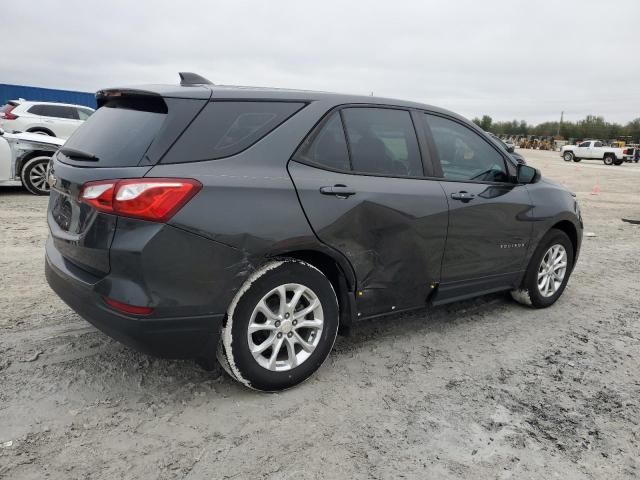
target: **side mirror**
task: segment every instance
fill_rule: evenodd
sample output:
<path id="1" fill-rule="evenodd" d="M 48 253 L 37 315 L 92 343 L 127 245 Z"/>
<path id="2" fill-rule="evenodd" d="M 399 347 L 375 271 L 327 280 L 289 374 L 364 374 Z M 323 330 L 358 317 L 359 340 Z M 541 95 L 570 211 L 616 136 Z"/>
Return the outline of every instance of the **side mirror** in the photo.
<path id="1" fill-rule="evenodd" d="M 529 184 L 537 182 L 540 178 L 541 174 L 539 170 L 528 165 L 522 164 L 518 164 L 517 169 L 517 183 L 522 184 Z"/>
<path id="2" fill-rule="evenodd" d="M 515 151 L 515 147 L 513 146 L 507 146 L 507 150 L 509 153 L 513 153 Z"/>

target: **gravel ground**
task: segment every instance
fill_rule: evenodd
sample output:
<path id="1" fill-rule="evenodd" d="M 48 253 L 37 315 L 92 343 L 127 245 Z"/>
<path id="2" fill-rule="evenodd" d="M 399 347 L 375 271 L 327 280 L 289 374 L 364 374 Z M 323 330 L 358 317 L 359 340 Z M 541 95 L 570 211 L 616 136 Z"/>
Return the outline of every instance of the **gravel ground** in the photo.
<path id="1" fill-rule="evenodd" d="M 0 477 L 15 479 L 65 478 L 255 479 L 350 478 L 519 478 L 640 478 L 640 272 L 640 226 L 622 222 L 621 218 L 640 219 L 640 163 L 608 168 L 598 162 L 564 163 L 556 153 L 522 150 L 530 163 L 578 193 L 588 233 L 577 267 L 562 298 L 551 308 L 537 311 L 525 308 L 498 294 L 428 311 L 359 323 L 348 337 L 339 337 L 330 359 L 310 381 L 290 391 L 266 395 L 244 389 L 221 371 L 205 372 L 191 362 L 160 360 L 136 353 L 109 339 L 73 313 L 48 288 L 43 276 L 43 247 L 47 232 L 44 214 L 47 200 L 16 189 L 0 190 Z M 602 192 L 590 194 L 596 184 Z"/>

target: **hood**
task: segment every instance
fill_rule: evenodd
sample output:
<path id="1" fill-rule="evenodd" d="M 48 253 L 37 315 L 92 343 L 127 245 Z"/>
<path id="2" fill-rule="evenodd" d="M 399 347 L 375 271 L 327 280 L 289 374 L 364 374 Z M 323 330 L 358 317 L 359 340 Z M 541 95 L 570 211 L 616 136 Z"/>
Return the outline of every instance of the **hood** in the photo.
<path id="1" fill-rule="evenodd" d="M 12 133 L 4 132 L 3 136 L 6 140 L 11 141 L 11 140 L 16 141 L 34 143 L 56 147 L 56 148 L 62 146 L 66 140 L 42 134 L 24 132 L 18 133 Z"/>

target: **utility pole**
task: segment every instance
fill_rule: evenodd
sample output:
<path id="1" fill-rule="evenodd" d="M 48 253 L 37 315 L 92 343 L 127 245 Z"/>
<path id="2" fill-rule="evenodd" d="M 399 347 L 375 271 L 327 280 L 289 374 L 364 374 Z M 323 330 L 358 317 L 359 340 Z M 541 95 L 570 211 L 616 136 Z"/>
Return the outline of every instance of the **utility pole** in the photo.
<path id="1" fill-rule="evenodd" d="M 560 120 L 557 131 L 557 135 L 559 138 L 560 134 L 560 130 L 562 125 L 563 119 L 563 114 L 564 112 L 562 110 Z"/>

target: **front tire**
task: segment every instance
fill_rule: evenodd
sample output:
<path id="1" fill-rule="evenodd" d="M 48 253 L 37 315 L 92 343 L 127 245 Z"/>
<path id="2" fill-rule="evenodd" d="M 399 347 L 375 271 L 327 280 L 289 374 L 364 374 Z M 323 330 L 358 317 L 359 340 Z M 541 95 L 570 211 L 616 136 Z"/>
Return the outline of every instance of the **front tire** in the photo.
<path id="1" fill-rule="evenodd" d="M 563 155 L 563 157 L 564 161 L 569 162 L 573 160 L 574 158 L 574 156 L 572 152 L 565 152 Z"/>
<path id="2" fill-rule="evenodd" d="M 336 338 L 339 324 L 339 310 L 337 298 L 331 282 L 316 268 L 302 261 L 291 259 L 282 259 L 265 264 L 247 280 L 234 299 L 228 311 L 227 322 L 222 335 L 223 351 L 223 367 L 237 380 L 251 388 L 263 391 L 277 391 L 292 387 L 302 382 L 312 375 L 328 357 Z"/>
<path id="3" fill-rule="evenodd" d="M 605 155 L 603 159 L 604 164 L 609 166 L 613 164 L 614 162 L 614 157 L 611 155 Z"/>
<path id="4" fill-rule="evenodd" d="M 555 303 L 562 294 L 565 288 L 573 268 L 574 249 L 571 241 L 566 233 L 557 229 L 551 229 L 543 238 L 533 255 L 527 269 L 520 289 L 511 291 L 512 297 L 520 303 L 536 308 L 546 308 Z"/>
<path id="5" fill-rule="evenodd" d="M 49 195 L 49 187 L 46 174 L 48 163 L 51 158 L 42 156 L 29 159 L 21 170 L 21 179 L 24 186 L 29 192 L 35 195 Z"/>

